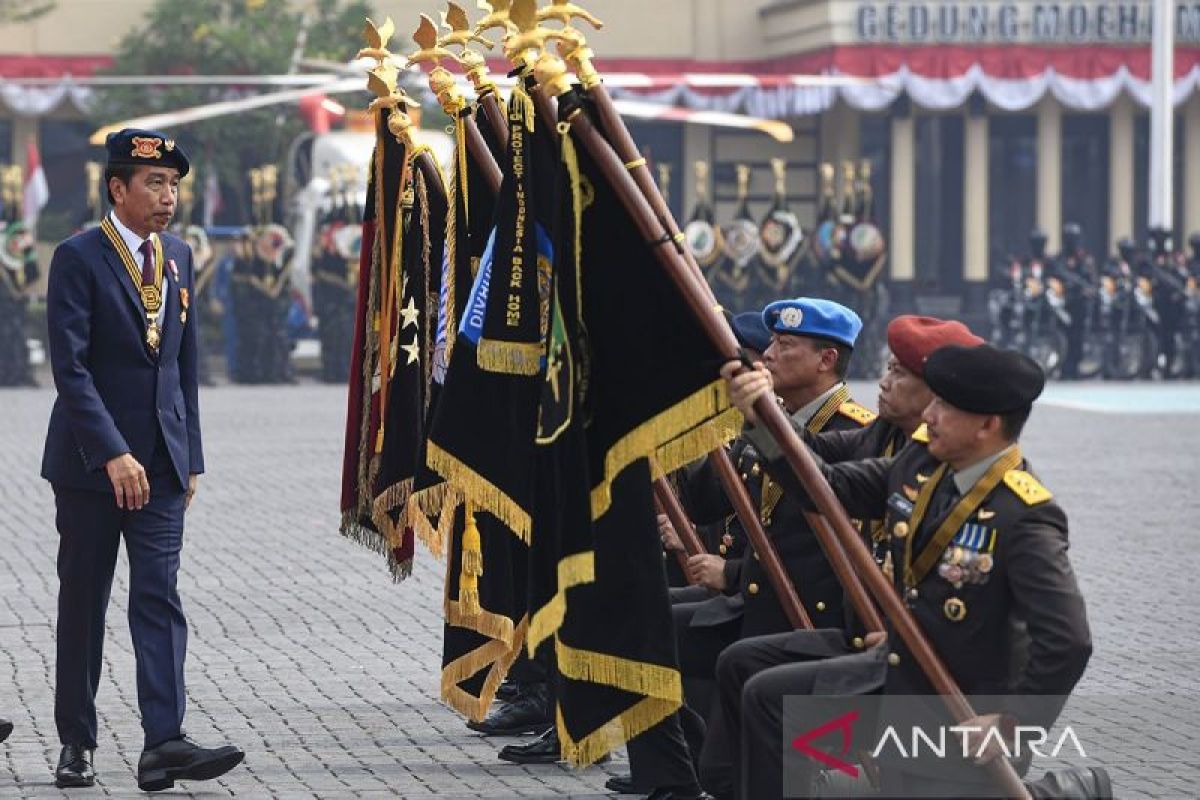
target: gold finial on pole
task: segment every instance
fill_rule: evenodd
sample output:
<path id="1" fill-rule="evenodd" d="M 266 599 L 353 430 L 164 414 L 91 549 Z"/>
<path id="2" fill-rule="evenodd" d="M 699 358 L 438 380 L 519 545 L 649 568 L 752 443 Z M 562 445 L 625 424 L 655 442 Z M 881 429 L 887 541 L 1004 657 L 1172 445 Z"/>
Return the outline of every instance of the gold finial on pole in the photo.
<path id="1" fill-rule="evenodd" d="M 701 160 L 697 160 L 694 165 L 695 183 L 695 189 L 698 199 L 707 200 L 709 192 L 710 169 L 710 165 L 707 161 Z"/>
<path id="2" fill-rule="evenodd" d="M 562 32 L 543 27 L 538 24 L 536 0 L 513 0 L 508 13 L 508 21 L 516 28 L 503 41 L 506 56 L 517 66 L 523 68 L 532 67 L 534 62 L 541 59 L 540 55 L 549 39 L 565 39 Z M 556 71 L 548 64 L 542 71 L 548 75 Z M 550 78 L 560 83 L 560 75 Z"/>
<path id="3" fill-rule="evenodd" d="M 595 57 L 582 32 L 573 25 L 576 18 L 582 19 L 595 29 L 601 29 L 604 23 L 598 18 L 582 7 L 566 0 L 553 0 L 551 5 L 538 10 L 536 16 L 539 22 L 550 20 L 559 21 L 563 26 L 558 46 L 559 53 L 571 66 L 576 73 L 585 89 L 591 89 L 601 81 L 600 77 L 591 60 Z"/>
<path id="4" fill-rule="evenodd" d="M 736 164 L 737 184 L 737 195 L 739 202 L 748 198 L 751 173 L 751 166 L 744 164 Z"/>
<path id="5" fill-rule="evenodd" d="M 658 180 L 660 192 L 664 198 L 669 197 L 670 184 L 671 180 L 671 163 L 663 162 L 657 165 Z"/>
<path id="6" fill-rule="evenodd" d="M 782 198 L 786 197 L 786 183 L 787 163 L 785 159 L 779 158 L 771 158 L 771 165 L 775 178 L 775 192 L 778 198 Z"/>
<path id="7" fill-rule="evenodd" d="M 488 51 L 494 47 L 494 43 L 471 28 L 465 9 L 453 2 L 447 2 L 447 11 L 442 13 L 443 25 L 451 31 L 438 40 L 438 46 L 445 47 L 456 45 L 461 49 L 456 58 L 479 96 L 496 91 L 496 85 L 491 79 L 489 70 L 483 56 L 471 48 L 472 43 L 478 44 Z"/>
<path id="8" fill-rule="evenodd" d="M 420 25 L 412 37 L 420 49 L 408 57 L 407 65 L 411 66 L 429 62 L 433 64 L 428 76 L 429 85 L 445 113 L 454 118 L 466 107 L 466 101 L 459 90 L 454 76 L 439 63 L 444 59 L 457 60 L 453 53 L 441 46 L 437 34 L 437 29 L 431 18 L 422 13 Z"/>

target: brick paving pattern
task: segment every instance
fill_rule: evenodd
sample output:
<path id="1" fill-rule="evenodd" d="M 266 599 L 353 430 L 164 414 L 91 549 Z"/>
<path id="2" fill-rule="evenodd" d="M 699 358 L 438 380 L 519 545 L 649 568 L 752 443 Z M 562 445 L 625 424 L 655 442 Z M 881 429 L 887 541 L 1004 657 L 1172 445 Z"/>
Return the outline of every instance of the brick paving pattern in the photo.
<path id="1" fill-rule="evenodd" d="M 234 742 L 248 751 L 246 764 L 219 781 L 178 786 L 174 794 L 202 797 L 381 797 L 430 798 L 604 797 L 604 778 L 625 768 L 622 759 L 581 772 L 561 766 L 518 767 L 494 758 L 503 740 L 480 738 L 437 701 L 441 627 L 441 565 L 422 551 L 412 580 L 393 585 L 380 558 L 336 535 L 344 393 L 336 387 L 307 385 L 272 388 L 219 387 L 202 393 L 208 471 L 188 520 L 180 588 L 191 629 L 186 730 L 202 743 Z M 1071 516 L 1073 560 L 1088 600 L 1096 653 L 1066 720 L 1075 723 L 1116 777 L 1119 797 L 1195 797 L 1200 767 L 1188 733 L 1197 718 L 1195 665 L 1200 661 L 1200 629 L 1191 600 L 1200 567 L 1192 521 L 1199 518 L 1200 415 L 1135 413 L 1118 405 L 1104 414 L 1048 405 L 1037 410 L 1026 435 L 1026 452 Z M 52 493 L 37 473 L 52 391 L 0 391 L 0 669 L 12 679 L 0 682 L 0 716 L 12 717 L 17 731 L 0 749 L 0 797 L 59 797 L 51 776 L 58 749 L 52 713 L 56 579 Z M 141 746 L 132 655 L 125 618 L 127 567 L 123 555 L 114 584 L 100 700 L 99 785 L 70 796 L 139 797 L 134 774 Z M 1200 387 L 1185 387 L 1193 396 L 1200 411 Z M 862 386 L 858 396 L 873 400 L 874 390 Z"/>

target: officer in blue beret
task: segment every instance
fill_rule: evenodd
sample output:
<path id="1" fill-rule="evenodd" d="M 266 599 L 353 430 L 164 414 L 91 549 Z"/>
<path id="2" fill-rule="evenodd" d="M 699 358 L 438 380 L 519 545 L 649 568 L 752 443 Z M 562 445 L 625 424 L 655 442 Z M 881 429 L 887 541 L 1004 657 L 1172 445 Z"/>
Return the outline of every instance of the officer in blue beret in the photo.
<path id="1" fill-rule="evenodd" d="M 173 140 L 157 131 L 124 129 L 107 137 L 106 191 L 114 210 L 99 225 L 60 243 L 53 256 L 46 293 L 50 359 L 58 395 L 51 414 L 41 473 L 53 486 L 57 508 L 59 593 L 55 717 L 62 748 L 55 778 L 59 788 L 94 785 L 93 753 L 97 743 L 96 693 L 103 662 L 105 615 L 120 541 L 123 536 L 130 564 L 129 620 L 137 666 L 138 697 L 145 745 L 138 766 L 138 786 L 147 792 L 170 788 L 176 780 L 212 780 L 240 763 L 244 754 L 235 747 L 202 748 L 182 736 L 185 707 L 184 662 L 188 629 L 176 587 L 185 517 L 204 466 L 199 416 L 193 255 L 187 243 L 165 232 L 175 212 L 180 178 L 190 170 L 187 156 Z"/>

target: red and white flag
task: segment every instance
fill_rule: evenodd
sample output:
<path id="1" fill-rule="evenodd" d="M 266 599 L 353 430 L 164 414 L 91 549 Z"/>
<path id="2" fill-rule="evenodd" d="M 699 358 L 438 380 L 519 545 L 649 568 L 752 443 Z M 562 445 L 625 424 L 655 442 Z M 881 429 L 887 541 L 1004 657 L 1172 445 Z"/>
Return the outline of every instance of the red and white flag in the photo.
<path id="1" fill-rule="evenodd" d="M 23 195 L 23 216 L 25 224 L 30 230 L 34 229 L 41 211 L 47 203 L 49 198 L 49 189 L 45 173 L 42 166 L 36 143 L 31 137 L 27 144 L 27 157 L 26 176 Z"/>

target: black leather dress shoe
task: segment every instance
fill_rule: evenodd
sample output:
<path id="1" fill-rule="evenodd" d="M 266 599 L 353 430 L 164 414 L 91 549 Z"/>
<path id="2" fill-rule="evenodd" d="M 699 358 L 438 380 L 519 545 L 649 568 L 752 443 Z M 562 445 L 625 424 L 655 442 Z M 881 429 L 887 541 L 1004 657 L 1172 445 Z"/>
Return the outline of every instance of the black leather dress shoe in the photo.
<path id="1" fill-rule="evenodd" d="M 543 684 L 527 684 L 522 686 L 514 700 L 496 706 L 486 718 L 479 722 L 469 722 L 468 727 L 472 730 L 491 736 L 507 736 L 529 734 L 541 734 L 553 723 L 547 686 Z"/>
<path id="2" fill-rule="evenodd" d="M 495 697 L 496 700 L 504 702 L 510 702 L 516 699 L 520 693 L 522 688 L 522 684 L 506 679 L 498 688 Z"/>
<path id="3" fill-rule="evenodd" d="M 620 794 L 637 794 L 638 792 L 634 785 L 633 779 L 631 774 L 624 774 L 610 777 L 605 783 L 605 787 L 608 791 Z"/>
<path id="4" fill-rule="evenodd" d="M 223 775 L 241 763 L 244 758 L 244 752 L 233 746 L 214 748 L 203 748 L 182 737 L 164 743 L 142 753 L 138 766 L 138 785 L 141 790 L 149 792 L 172 788 L 177 780 L 192 781 L 210 780 Z"/>
<path id="5" fill-rule="evenodd" d="M 91 787 L 95 782 L 95 774 L 93 762 L 93 749 L 77 744 L 69 744 L 63 746 L 55 773 L 55 785 L 60 788 L 68 788 Z"/>
<path id="6" fill-rule="evenodd" d="M 561 747 L 556 728 L 552 726 L 533 742 L 521 745 L 510 745 L 502 748 L 498 755 L 500 759 L 519 764 L 544 764 L 555 763 L 561 760 Z"/>
<path id="7" fill-rule="evenodd" d="M 5 741 L 11 734 L 14 728 L 12 722 L 6 719 L 0 719 L 0 742 Z"/>

